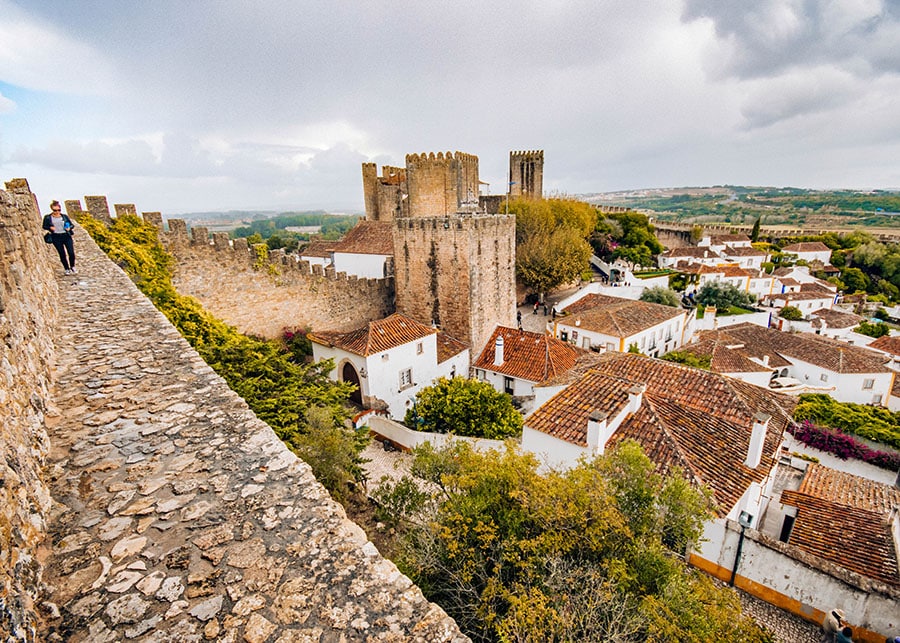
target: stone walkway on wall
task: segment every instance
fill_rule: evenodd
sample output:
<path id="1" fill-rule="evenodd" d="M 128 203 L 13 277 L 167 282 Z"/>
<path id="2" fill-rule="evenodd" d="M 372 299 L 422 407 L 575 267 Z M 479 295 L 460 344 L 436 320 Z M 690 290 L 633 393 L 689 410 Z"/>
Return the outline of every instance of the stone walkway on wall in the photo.
<path id="1" fill-rule="evenodd" d="M 45 569 L 47 624 L 42 638 L 49 641 L 193 641 L 210 640 L 282 643 L 324 641 L 465 641 L 452 620 L 379 553 L 312 476 L 308 466 L 297 459 L 202 360 L 80 229 L 76 239 L 79 275 L 59 277 L 61 297 L 57 340 L 59 359 L 55 408 L 48 415 L 52 446 L 48 470 L 54 501 L 50 530 L 52 552 Z"/>

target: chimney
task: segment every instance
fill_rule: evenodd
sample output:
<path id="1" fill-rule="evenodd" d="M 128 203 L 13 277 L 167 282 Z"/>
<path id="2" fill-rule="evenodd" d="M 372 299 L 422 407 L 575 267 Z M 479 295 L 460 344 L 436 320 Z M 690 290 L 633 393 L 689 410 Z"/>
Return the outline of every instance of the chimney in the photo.
<path id="1" fill-rule="evenodd" d="M 769 355 L 765 354 L 767 355 L 763 355 L 762 360 L 763 365 L 767 367 L 768 367 L 769 363 Z"/>
<path id="2" fill-rule="evenodd" d="M 754 421 L 750 439 L 747 457 L 744 464 L 749 467 L 754 469 L 760 464 L 769 421 L 771 416 L 764 413 L 757 413 L 754 417 Z"/>
<path id="3" fill-rule="evenodd" d="M 590 454 L 603 454 L 605 444 L 605 438 L 603 437 L 606 432 L 607 426 L 607 414 L 600 411 L 594 411 L 589 416 L 587 424 L 587 443 Z"/>
<path id="4" fill-rule="evenodd" d="M 646 387 L 645 385 L 635 385 L 628 389 L 628 395 L 629 399 L 628 406 L 628 414 L 634 414 L 640 409 L 642 402 L 642 396 L 645 391 Z"/>
<path id="5" fill-rule="evenodd" d="M 498 335 L 495 341 L 495 353 L 493 365 L 498 366 L 503 365 L 504 359 L 504 340 L 502 335 L 498 334 Z"/>

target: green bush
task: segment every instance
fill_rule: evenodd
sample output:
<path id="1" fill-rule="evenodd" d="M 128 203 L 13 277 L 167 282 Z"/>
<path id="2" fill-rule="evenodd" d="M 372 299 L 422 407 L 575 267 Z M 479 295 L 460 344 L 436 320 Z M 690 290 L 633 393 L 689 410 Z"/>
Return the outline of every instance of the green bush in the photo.
<path id="1" fill-rule="evenodd" d="M 839 402 L 827 395 L 819 394 L 802 394 L 794 412 L 794 419 L 799 422 L 806 420 L 822 426 L 833 428 L 896 448 L 900 448 L 900 413 L 881 407 Z"/>
<path id="2" fill-rule="evenodd" d="M 489 383 L 457 376 L 451 379 L 441 377 L 432 385 L 424 388 L 418 393 L 414 406 L 406 412 L 405 423 L 410 427 L 423 432 L 446 433 L 462 436 L 495 439 L 517 436 L 521 433 L 523 418 L 513 405 L 510 396 L 496 391 Z"/>
<path id="3" fill-rule="evenodd" d="M 804 317 L 802 311 L 798 307 L 790 305 L 783 307 L 779 313 L 779 316 L 786 320 L 793 321 L 801 321 Z"/>

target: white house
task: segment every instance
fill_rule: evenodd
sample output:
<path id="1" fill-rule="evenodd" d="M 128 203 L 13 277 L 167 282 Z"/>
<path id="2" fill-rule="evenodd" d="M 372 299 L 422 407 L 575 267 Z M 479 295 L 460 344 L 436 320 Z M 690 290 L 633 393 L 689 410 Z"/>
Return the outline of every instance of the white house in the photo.
<path id="1" fill-rule="evenodd" d="M 721 255 L 708 247 L 685 246 L 667 250 L 658 255 L 657 261 L 660 268 L 670 268 L 677 269 L 680 265 L 684 265 L 694 263 L 712 266 L 725 262 Z"/>
<path id="2" fill-rule="evenodd" d="M 799 260 L 810 262 L 818 261 L 825 265 L 829 265 L 832 251 L 829 247 L 822 243 L 818 242 L 802 242 L 789 245 L 782 248 L 782 253 L 794 255 Z"/>
<path id="3" fill-rule="evenodd" d="M 332 252 L 334 271 L 365 278 L 382 278 L 393 274 L 393 248 L 391 222 L 362 220 L 334 245 Z"/>
<path id="4" fill-rule="evenodd" d="M 877 351 L 885 355 L 888 360 L 885 365 L 893 371 L 900 371 L 900 336 L 883 336 L 868 344 L 868 349 Z M 887 406 L 891 411 L 900 411 L 900 376 L 895 376 L 894 383 Z"/>
<path id="5" fill-rule="evenodd" d="M 803 315 L 807 316 L 816 311 L 824 309 L 831 309 L 837 300 L 837 294 L 826 291 L 815 290 L 813 291 L 801 291 L 778 293 L 772 293 L 761 298 L 760 303 L 763 306 L 775 307 L 780 309 L 789 306 L 798 308 Z"/>
<path id="6" fill-rule="evenodd" d="M 580 457 L 597 455 L 627 438 L 637 441 L 659 470 L 667 471 L 677 465 L 693 483 L 709 485 L 715 496 L 719 518 L 736 519 L 742 510 L 759 517 L 764 489 L 771 488 L 771 474 L 794 403 L 786 396 L 770 395 L 749 384 L 707 371 L 629 353 L 605 353 L 585 375 L 550 399 L 524 421 L 522 449 L 534 453 L 549 467 L 572 467 Z"/>
<path id="7" fill-rule="evenodd" d="M 751 324 L 741 324 L 728 327 L 723 333 L 727 334 L 732 346 L 739 348 L 742 354 L 760 363 L 772 366 L 772 377 L 791 377 L 800 383 L 827 393 L 838 401 L 887 406 L 897 373 L 886 367 L 886 357 L 870 349 L 854 346 L 816 334 L 784 332 Z M 773 363 L 775 355 L 788 362 L 789 366 L 778 366 Z"/>
<path id="8" fill-rule="evenodd" d="M 326 241 L 319 239 L 313 239 L 303 248 L 298 253 L 300 260 L 309 262 L 312 265 L 320 265 L 324 268 L 330 266 L 332 262 L 332 254 L 336 241 Z"/>
<path id="9" fill-rule="evenodd" d="M 466 345 L 429 326 L 422 324 L 400 314 L 394 314 L 386 318 L 370 322 L 364 327 L 347 332 L 323 331 L 309 333 L 315 360 L 332 359 L 336 365 L 329 375 L 334 380 L 357 384 L 358 390 L 351 398 L 363 407 L 388 411 L 392 417 L 402 419 L 418 392 L 440 377 L 468 376 L 469 350 Z"/>
<path id="10" fill-rule="evenodd" d="M 768 261 L 769 256 L 766 252 L 758 250 L 749 246 L 743 247 L 726 246 L 720 253 L 725 260 L 736 264 L 744 268 L 755 270 L 761 270 L 763 262 Z"/>
<path id="11" fill-rule="evenodd" d="M 851 335 L 852 330 L 862 322 L 864 318 L 853 313 L 831 308 L 823 308 L 809 313 L 806 319 L 799 321 L 789 321 L 783 319 L 782 330 L 812 333 L 832 338 L 846 341 Z"/>
<path id="12" fill-rule="evenodd" d="M 570 344 L 548 335 L 498 326 L 473 364 L 472 368 L 476 379 L 489 382 L 496 390 L 518 397 L 533 396 L 535 385 L 559 376 L 572 368 L 583 352 Z"/>
<path id="13" fill-rule="evenodd" d="M 725 234 L 721 235 L 704 235 L 697 243 L 697 247 L 708 247 L 714 251 L 721 254 L 727 248 L 752 248 L 751 240 L 749 236 L 742 234 Z"/>
<path id="14" fill-rule="evenodd" d="M 684 309 L 598 294 L 592 294 L 584 297 L 562 310 L 563 316 L 557 317 L 553 324 L 553 336 L 585 349 L 625 352 L 634 344 L 642 354 L 660 356 L 683 345 L 688 313 Z"/>

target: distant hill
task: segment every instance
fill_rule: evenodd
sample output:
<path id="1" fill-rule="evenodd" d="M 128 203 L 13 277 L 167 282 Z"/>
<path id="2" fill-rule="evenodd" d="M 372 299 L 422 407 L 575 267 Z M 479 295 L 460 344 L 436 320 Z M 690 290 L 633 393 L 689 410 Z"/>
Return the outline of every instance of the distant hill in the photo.
<path id="1" fill-rule="evenodd" d="M 578 197 L 597 205 L 623 206 L 653 214 L 659 220 L 699 223 L 721 222 L 750 225 L 761 216 L 765 225 L 785 224 L 798 226 L 829 227 L 857 226 L 900 227 L 900 190 L 813 190 L 790 187 L 714 186 L 708 187 L 657 188 L 606 193 L 583 194 Z"/>

